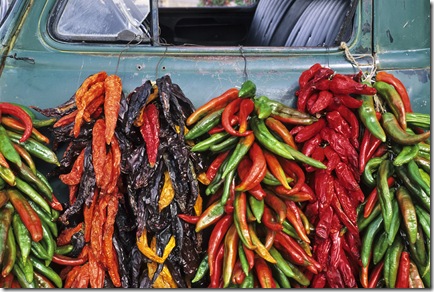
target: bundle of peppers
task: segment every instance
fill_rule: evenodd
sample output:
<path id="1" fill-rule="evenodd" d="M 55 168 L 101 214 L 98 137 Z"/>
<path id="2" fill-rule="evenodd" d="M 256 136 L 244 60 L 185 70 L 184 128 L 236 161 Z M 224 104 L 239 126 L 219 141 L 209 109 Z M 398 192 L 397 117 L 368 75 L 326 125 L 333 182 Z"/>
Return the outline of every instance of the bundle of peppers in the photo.
<path id="1" fill-rule="evenodd" d="M 305 203 L 315 199 L 315 194 L 305 181 L 305 173 L 298 163 L 305 163 L 315 168 L 326 169 L 325 164 L 306 156 L 297 149 L 292 136 L 279 118 L 294 125 L 313 124 L 317 119 L 309 114 L 305 114 L 282 104 L 268 99 L 264 96 L 255 99 L 256 85 L 250 81 L 245 81 L 240 90 L 232 88 L 198 108 L 187 120 L 187 126 L 191 127 L 184 138 L 194 142 L 191 151 L 210 154 L 213 158 L 201 182 L 206 186 L 205 191 L 207 198 L 204 212 L 199 216 L 178 215 L 182 219 L 195 225 L 197 233 L 208 229 L 211 233 L 208 242 L 208 247 L 193 281 L 212 288 L 240 287 L 251 288 L 257 287 L 270 288 L 308 287 L 310 283 L 310 276 L 324 270 L 323 266 L 313 258 L 309 236 L 313 228 L 303 211 Z"/>
<path id="2" fill-rule="evenodd" d="M 196 171 L 201 169 L 201 158 L 197 155 L 190 155 L 184 141 L 184 121 L 195 109 L 177 85 L 172 83 L 168 76 L 158 79 L 154 85 L 148 80 L 127 96 L 123 95 L 121 80 L 117 75 L 108 75 L 102 71 L 86 78 L 71 99 L 55 108 L 36 109 L 44 115 L 57 118 L 53 131 L 55 148 L 68 144 L 58 167 L 49 174 L 58 177 L 69 189 L 69 200 L 59 219 L 63 226 L 62 231 L 57 239 L 58 246 L 74 246 L 73 252 L 60 256 L 57 263 L 65 266 L 61 273 L 65 287 L 78 288 L 126 287 L 139 288 L 149 288 L 188 287 L 188 281 L 198 264 L 201 245 L 200 238 L 194 232 L 194 228 L 180 220 L 176 215 L 180 213 L 195 214 L 200 211 L 199 189 L 196 178 Z"/>
<path id="3" fill-rule="evenodd" d="M 51 119 L 45 120 L 37 119 L 31 109 L 23 105 L 1 102 L 0 107 L 1 118 L 0 125 L 0 265 L 1 269 L 0 288 L 62 288 L 62 281 L 51 265 L 55 260 L 55 254 L 62 250 L 55 242 L 58 232 L 56 221 L 62 208 L 60 203 L 55 196 L 46 176 L 41 171 L 39 163 L 59 164 L 55 153 L 48 147 L 49 139 L 37 129 L 53 124 L 55 120 Z"/>
<path id="4" fill-rule="evenodd" d="M 379 72 L 373 85 L 377 90 L 379 107 L 382 111 L 376 111 L 372 105 L 368 113 L 359 110 L 361 121 L 367 120 L 365 115 L 371 115 L 370 122 L 366 122 L 360 153 L 360 168 L 362 172 L 362 184 L 369 193 L 359 212 L 359 228 L 363 236 L 361 252 L 362 270 L 360 276 L 362 287 L 413 288 L 431 287 L 430 276 L 430 145 L 427 140 L 430 136 L 430 115 L 413 113 L 406 89 L 398 78 L 385 72 Z M 362 96 L 363 103 L 375 104 L 367 96 Z"/>

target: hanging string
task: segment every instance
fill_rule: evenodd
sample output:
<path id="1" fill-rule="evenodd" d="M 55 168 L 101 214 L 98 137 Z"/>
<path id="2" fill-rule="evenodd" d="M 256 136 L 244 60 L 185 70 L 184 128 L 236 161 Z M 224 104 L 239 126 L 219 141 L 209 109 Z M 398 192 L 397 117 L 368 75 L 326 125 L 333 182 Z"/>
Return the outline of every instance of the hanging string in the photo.
<path id="1" fill-rule="evenodd" d="M 134 38 L 126 44 L 126 47 L 122 50 L 120 52 L 118 56 L 117 61 L 115 72 L 116 73 L 113 73 L 117 75 L 120 63 L 121 58 L 123 53 L 127 52 L 130 48 L 130 46 L 133 42 L 136 39 Z M 133 45 L 135 46 L 139 45 L 142 41 L 144 39 L 140 38 L 139 37 L 139 41 L 135 44 Z"/>
<path id="2" fill-rule="evenodd" d="M 243 74 L 244 82 L 248 80 L 247 64 L 247 60 L 245 55 L 244 54 L 243 46 L 240 45 L 239 50 L 240 50 L 240 54 L 244 61 L 244 65 Z"/>
<path id="3" fill-rule="evenodd" d="M 155 72 L 155 79 L 156 81 L 159 77 L 159 67 L 162 61 L 166 56 L 166 54 L 168 50 L 168 46 L 166 46 L 163 55 L 159 60 L 156 65 Z"/>
<path id="4" fill-rule="evenodd" d="M 376 67 L 375 58 L 370 54 L 351 54 L 350 50 L 345 42 L 341 42 L 340 46 L 339 48 L 344 50 L 345 55 L 347 59 L 348 60 L 360 71 L 361 71 L 363 76 L 362 81 L 370 81 L 374 76 L 377 69 Z M 372 65 L 366 65 L 364 66 L 360 64 L 360 63 L 356 61 L 363 58 L 371 58 L 372 62 Z M 370 67 L 371 69 L 368 75 L 364 73 L 361 67 Z"/>

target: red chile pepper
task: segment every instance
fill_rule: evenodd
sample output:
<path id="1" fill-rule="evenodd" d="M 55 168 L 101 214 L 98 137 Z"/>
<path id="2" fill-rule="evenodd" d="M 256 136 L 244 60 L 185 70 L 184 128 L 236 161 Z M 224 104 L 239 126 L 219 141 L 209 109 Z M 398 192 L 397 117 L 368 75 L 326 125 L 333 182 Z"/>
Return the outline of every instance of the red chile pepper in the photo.
<path id="1" fill-rule="evenodd" d="M 371 192 L 366 199 L 366 201 L 364 209 L 364 215 L 363 213 L 364 218 L 366 218 L 370 216 L 372 212 L 375 207 L 378 200 L 378 192 L 376 186 Z M 390 188 L 393 184 L 395 180 L 393 177 L 394 176 L 392 176 L 387 179 L 387 183 Z"/>
<path id="2" fill-rule="evenodd" d="M 323 90 L 319 92 L 317 100 L 315 102 L 309 110 L 310 113 L 315 114 L 324 110 L 325 109 L 334 102 L 333 95 L 330 91 L 326 90 Z"/>
<path id="3" fill-rule="evenodd" d="M 314 86 L 312 86 L 313 82 L 314 81 L 309 81 L 305 86 L 298 91 L 297 106 L 297 110 L 301 112 L 306 112 L 306 105 L 308 100 L 310 96 L 316 92 L 316 90 Z"/>
<path id="4" fill-rule="evenodd" d="M 210 165 L 207 170 L 206 173 L 207 178 L 211 181 L 213 180 L 218 170 L 228 155 L 230 151 L 228 149 L 227 151 L 220 153 L 219 153 Z"/>
<path id="5" fill-rule="evenodd" d="M 1 118 L 1 123 L 10 129 L 20 131 L 25 131 L 25 126 L 19 121 L 14 118 L 4 116 L 2 117 Z M 32 131 L 32 136 L 37 140 L 40 142 L 44 143 L 49 144 L 50 140 L 35 128 L 33 126 Z"/>
<path id="6" fill-rule="evenodd" d="M 306 241 L 304 242 L 310 243 L 310 239 L 308 238 L 302 222 L 300 217 L 298 215 L 297 217 L 297 212 L 295 208 L 294 209 L 292 204 L 296 204 L 294 202 L 290 201 L 285 201 L 286 207 L 286 217 L 288 220 L 292 225 L 296 231 L 301 240 Z"/>
<path id="7" fill-rule="evenodd" d="M 239 125 L 240 123 L 239 129 L 239 133 L 245 134 L 244 133 L 246 132 L 247 128 L 247 120 L 249 116 L 253 111 L 254 109 L 254 102 L 250 99 L 243 99 L 240 104 L 239 115 Z"/>
<path id="8" fill-rule="evenodd" d="M 10 201 L 19 215 L 24 224 L 29 231 L 33 241 L 38 242 L 43 238 L 43 234 L 42 225 L 41 221 L 38 215 L 33 209 L 26 199 L 18 190 L 14 189 L 8 189 L 7 192 Z"/>
<path id="9" fill-rule="evenodd" d="M 60 265 L 71 266 L 79 266 L 84 264 L 88 260 L 87 257 L 75 258 L 70 257 L 63 255 L 54 254 L 52 260 L 55 263 Z"/>
<path id="10" fill-rule="evenodd" d="M 238 259 L 235 264 L 232 275 L 231 280 L 233 284 L 240 285 L 244 280 L 246 276 L 242 268 L 240 260 Z"/>
<path id="11" fill-rule="evenodd" d="M 350 141 L 357 150 L 359 147 L 358 139 L 359 131 L 359 122 L 357 117 L 350 109 L 345 106 L 340 105 L 337 110 L 345 120 L 349 123 L 351 131 Z"/>
<path id="12" fill-rule="evenodd" d="M 280 219 L 278 221 L 281 225 L 286 218 L 287 208 L 283 200 L 282 200 L 273 193 L 269 191 L 266 191 L 266 195 L 264 199 L 266 204 L 278 214 L 278 218 Z"/>
<path id="13" fill-rule="evenodd" d="M 186 214 L 178 214 L 178 217 L 184 221 L 191 224 L 196 224 L 199 220 L 199 216 L 190 215 Z"/>
<path id="14" fill-rule="evenodd" d="M 318 121 L 310 125 L 304 127 L 304 129 L 298 133 L 295 137 L 295 141 L 299 143 L 305 142 L 306 141 L 312 138 L 317 134 L 326 126 L 326 122 L 323 118 L 319 118 Z"/>
<path id="15" fill-rule="evenodd" d="M 348 123 L 342 116 L 338 111 L 331 111 L 326 114 L 326 115 L 328 126 L 338 132 L 347 137 L 351 137 L 351 129 Z"/>
<path id="16" fill-rule="evenodd" d="M 318 99 L 319 95 L 316 91 L 309 96 L 307 101 L 306 104 L 307 111 L 311 114 L 315 114 L 312 112 L 312 108 L 315 103 Z"/>
<path id="17" fill-rule="evenodd" d="M 276 284 L 272 275 L 272 272 L 268 265 L 264 259 L 260 257 L 256 257 L 255 260 L 255 270 L 261 287 L 264 288 L 272 288 L 272 289 L 276 288 Z"/>
<path id="18" fill-rule="evenodd" d="M 335 95 L 334 98 L 338 100 L 341 104 L 349 108 L 354 109 L 361 107 L 364 101 L 354 98 L 347 94 L 343 94 L 341 95 Z"/>
<path id="19" fill-rule="evenodd" d="M 148 158 L 149 163 L 152 168 L 155 164 L 157 159 L 159 143 L 160 143 L 159 136 L 160 129 L 159 122 L 159 112 L 157 108 L 154 103 L 151 103 L 146 106 L 144 114 L 144 123 L 140 128 L 140 132 L 145 142 L 146 146 L 146 150 Z"/>
<path id="20" fill-rule="evenodd" d="M 222 125 L 221 123 L 219 124 L 210 130 L 209 129 L 208 134 L 212 135 L 213 134 L 225 131 L 225 129 Z M 233 126 L 239 123 L 239 119 L 238 116 L 234 115 L 233 115 L 230 121 L 230 125 Z"/>
<path id="21" fill-rule="evenodd" d="M 356 224 L 357 220 L 357 215 L 356 206 L 354 205 L 352 200 L 349 195 L 346 191 L 344 187 L 340 184 L 338 180 L 334 179 L 334 187 L 335 193 L 345 213 L 353 224 Z"/>
<path id="22" fill-rule="evenodd" d="M 217 200 L 208 207 L 200 216 L 195 228 L 196 232 L 198 232 L 212 225 L 218 221 L 224 214 L 224 206 L 222 205 L 220 200 Z"/>
<path id="23" fill-rule="evenodd" d="M 285 195 L 289 195 L 297 193 L 300 191 L 305 182 L 305 174 L 304 172 L 298 164 L 294 161 L 289 160 L 281 158 L 282 159 L 279 159 L 281 165 L 285 173 L 296 181 L 295 185 L 292 186 L 292 189 L 285 191 Z M 279 189 L 279 186 L 275 188 Z"/>
<path id="24" fill-rule="evenodd" d="M 277 157 L 272 153 L 266 150 L 263 151 L 263 152 L 268 168 L 270 171 L 282 185 L 283 187 L 287 189 L 291 189 L 286 179 L 286 175 Z"/>
<path id="25" fill-rule="evenodd" d="M 329 79 L 334 73 L 334 72 L 332 69 L 323 67 L 315 73 L 312 80 L 311 81 L 313 82 L 314 86 L 317 86 L 321 81 Z"/>
<path id="26" fill-rule="evenodd" d="M 397 279 L 395 284 L 395 288 L 409 288 L 409 284 L 410 266 L 410 257 L 409 252 L 405 251 L 404 250 L 401 254 L 400 260 L 399 262 Z"/>
<path id="27" fill-rule="evenodd" d="M 335 74 L 332 79 L 330 83 L 330 89 L 335 95 L 346 94 L 354 94 L 373 95 L 377 93 L 376 89 L 355 81 L 350 77 L 340 74 Z"/>
<path id="28" fill-rule="evenodd" d="M 21 120 L 21 121 L 24 125 L 25 129 L 23 134 L 19 141 L 21 143 L 26 141 L 31 136 L 33 127 L 33 123 L 31 117 L 22 109 L 18 106 L 9 103 L 3 102 L 1 103 L 0 104 L 0 113 L 4 114 L 8 114 Z"/>
<path id="29" fill-rule="evenodd" d="M 327 159 L 327 171 L 331 172 L 332 171 L 334 170 L 339 162 L 341 162 L 341 160 L 339 156 L 330 146 L 327 146 L 323 148 L 324 154 Z"/>
<path id="30" fill-rule="evenodd" d="M 388 73 L 384 71 L 381 71 L 377 73 L 375 77 L 376 81 L 382 81 L 387 83 L 393 86 L 400 96 L 404 106 L 405 110 L 405 112 L 412 112 L 411 104 L 409 96 L 405 86 L 404 85 L 399 79 L 392 74 Z"/>
<path id="31" fill-rule="evenodd" d="M 64 229 L 59 235 L 56 240 L 56 244 L 59 246 L 61 246 L 69 244 L 73 235 L 81 231 L 83 223 L 82 222 L 77 225 L 77 226 Z"/>
<path id="32" fill-rule="evenodd" d="M 374 153 L 373 153 L 371 158 L 377 157 L 381 157 L 382 156 L 388 152 L 388 147 L 385 143 L 381 143 L 378 147 Z"/>
<path id="33" fill-rule="evenodd" d="M 280 252 L 284 254 L 286 258 L 292 262 L 293 264 L 300 265 L 304 266 L 307 265 L 303 256 L 296 251 L 286 240 L 282 235 L 284 233 L 280 232 L 276 232 L 275 239 L 275 245 Z"/>
<path id="34" fill-rule="evenodd" d="M 373 86 L 377 91 L 379 96 L 384 100 L 385 100 L 391 111 L 397 119 L 401 127 L 405 130 L 407 126 L 405 114 L 406 113 L 405 109 L 404 104 L 401 97 L 398 93 L 393 86 L 385 82 L 376 81 Z"/>
<path id="35" fill-rule="evenodd" d="M 317 63 L 314 63 L 309 69 L 304 71 L 301 73 L 298 82 L 299 80 L 299 87 L 302 88 L 311 80 L 316 73 L 317 72 L 322 68 L 321 64 Z"/>
<path id="36" fill-rule="evenodd" d="M 218 221 L 213 230 L 211 234 L 207 251 L 208 253 L 208 259 L 210 270 L 210 276 L 212 277 L 214 273 L 214 265 L 218 255 L 219 249 L 224 238 L 230 226 L 232 226 L 233 221 L 233 217 L 231 214 L 227 214 Z"/>
<path id="37" fill-rule="evenodd" d="M 241 160 L 241 161 L 237 169 L 239 177 L 243 180 L 246 179 L 247 175 L 249 174 L 249 170 L 250 170 L 252 166 L 252 162 L 246 157 Z M 248 193 L 255 197 L 257 200 L 261 200 L 267 195 L 260 184 L 259 184 L 254 187 L 248 190 Z"/>
<path id="38" fill-rule="evenodd" d="M 269 117 L 265 119 L 265 123 L 268 128 L 275 132 L 283 141 L 293 148 L 297 150 L 298 149 L 296 144 L 292 135 L 286 127 L 282 122 L 271 117 Z M 304 126 L 299 126 L 302 127 Z"/>
<path id="39" fill-rule="evenodd" d="M 226 132 L 233 136 L 240 136 L 238 137 L 250 135 L 251 131 L 246 131 L 242 133 L 236 130 L 231 126 L 231 122 L 232 116 L 233 116 L 240 110 L 240 106 L 241 102 L 245 99 L 239 98 L 237 98 L 229 103 L 225 108 L 222 113 L 221 119 L 221 123 Z M 240 117 L 239 118 L 239 122 L 241 123 L 242 121 Z"/>
<path id="40" fill-rule="evenodd" d="M 347 227 L 349 232 L 353 234 L 359 234 L 359 231 L 357 226 L 355 222 L 350 219 L 344 211 L 339 201 L 336 198 L 332 200 L 331 205 L 332 206 L 335 213 L 343 224 Z"/>
<path id="41" fill-rule="evenodd" d="M 264 177 L 266 173 L 266 161 L 262 150 L 260 146 L 255 142 L 254 142 L 249 150 L 249 156 L 253 163 L 249 173 L 248 174 L 245 179 L 242 180 L 240 184 L 238 184 L 235 188 L 236 191 L 245 191 L 250 189 L 256 186 L 261 182 Z"/>
<path id="42" fill-rule="evenodd" d="M 213 268 L 213 274 L 210 274 L 210 283 L 209 288 L 219 288 L 220 284 L 220 280 L 222 273 L 223 266 L 224 252 L 224 244 L 221 244 L 218 248 L 217 252 L 217 256 L 215 257 L 215 261 L 211 263 L 210 261 L 209 265 L 210 263 L 210 271 L 212 266 Z"/>
<path id="43" fill-rule="evenodd" d="M 314 136 L 314 137 L 310 139 L 305 143 L 304 144 L 302 148 L 302 153 L 307 156 L 311 156 L 315 149 L 319 146 L 322 141 L 322 138 L 320 134 L 318 134 Z"/>
<path id="44" fill-rule="evenodd" d="M 249 249 L 244 245 L 242 245 L 244 253 L 245 253 L 247 261 L 249 265 L 249 271 L 254 267 L 255 257 L 255 253 L 254 251 Z"/>
<path id="45" fill-rule="evenodd" d="M 63 207 L 54 194 L 52 194 L 51 201 L 52 202 L 48 202 L 51 208 L 57 211 L 62 211 L 63 209 Z"/>
<path id="46" fill-rule="evenodd" d="M 263 215 L 261 220 L 268 229 L 278 231 L 282 230 L 283 227 L 282 224 L 277 223 L 275 219 L 272 211 L 269 207 L 265 206 L 264 209 Z"/>
<path id="47" fill-rule="evenodd" d="M 367 159 L 367 153 L 369 150 L 370 142 L 372 135 L 368 128 L 365 128 L 364 132 L 360 146 L 359 151 L 359 172 L 362 173 L 363 173 L 364 170 L 367 162 L 370 159 Z M 378 139 L 377 139 L 377 140 L 381 141 Z"/>
<path id="48" fill-rule="evenodd" d="M 382 261 L 376 265 L 372 271 L 371 274 L 367 288 L 376 288 L 377 284 L 381 278 L 384 265 L 384 261 Z"/>
<path id="49" fill-rule="evenodd" d="M 6 159 L 2 153 L 0 151 L 0 165 L 6 168 L 10 168 L 10 167 Z M 14 148 L 16 147 L 14 146 L 19 144 L 13 144 Z"/>
<path id="50" fill-rule="evenodd" d="M 188 117 L 186 121 L 186 125 L 189 126 L 193 124 L 208 114 L 212 111 L 223 108 L 231 101 L 238 98 L 238 89 L 234 88 L 231 88 L 219 96 L 212 99 L 203 105 L 198 108 Z"/>

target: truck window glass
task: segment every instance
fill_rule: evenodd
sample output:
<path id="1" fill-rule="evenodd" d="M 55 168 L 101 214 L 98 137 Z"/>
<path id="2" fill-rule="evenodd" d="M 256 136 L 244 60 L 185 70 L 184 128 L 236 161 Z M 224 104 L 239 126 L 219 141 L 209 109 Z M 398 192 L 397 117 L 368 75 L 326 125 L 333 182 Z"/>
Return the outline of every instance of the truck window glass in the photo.
<path id="1" fill-rule="evenodd" d="M 2 25 L 5 18 L 6 17 L 9 10 L 15 0 L 0 0 L 0 26 Z"/>
<path id="2" fill-rule="evenodd" d="M 149 0 L 97 0 L 93 1 L 85 0 L 76 0 L 72 1 L 64 0 L 60 0 L 57 4 L 52 16 L 54 17 L 52 31 L 57 38 L 64 41 L 82 41 L 99 42 L 138 41 L 146 42 L 150 40 L 149 29 L 144 21 L 150 10 Z"/>
<path id="3" fill-rule="evenodd" d="M 249 6 L 254 4 L 259 0 L 158 0 L 158 6 L 161 7 L 218 7 L 228 7 L 245 6 Z"/>

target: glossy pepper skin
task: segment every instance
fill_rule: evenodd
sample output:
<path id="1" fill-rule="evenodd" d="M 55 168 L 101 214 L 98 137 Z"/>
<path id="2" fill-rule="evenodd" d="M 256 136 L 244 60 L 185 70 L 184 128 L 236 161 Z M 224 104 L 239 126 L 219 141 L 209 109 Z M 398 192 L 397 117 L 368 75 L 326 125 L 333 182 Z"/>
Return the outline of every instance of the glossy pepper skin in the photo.
<path id="1" fill-rule="evenodd" d="M 377 92 L 379 96 L 385 100 L 391 111 L 394 114 L 398 121 L 400 126 L 405 130 L 407 126 L 406 119 L 405 120 L 406 113 L 405 109 L 404 104 L 399 94 L 393 86 L 385 82 L 377 81 L 373 85 Z"/>
<path id="2" fill-rule="evenodd" d="M 413 135 L 406 132 L 401 126 L 393 113 L 386 112 L 382 114 L 382 124 L 383 128 L 390 138 L 397 143 L 403 145 L 413 145 L 426 140 L 430 137 L 430 130 L 420 134 L 415 134 Z"/>
<path id="3" fill-rule="evenodd" d="M 402 102 L 404 106 L 405 112 L 412 112 L 412 109 L 410 99 L 407 91 L 403 83 L 396 77 L 392 74 L 388 73 L 384 71 L 381 71 L 377 73 L 375 77 L 377 81 L 381 81 L 389 84 L 393 86 L 398 93 L 401 98 Z"/>
<path id="4" fill-rule="evenodd" d="M 0 112 L 4 114 L 9 114 L 16 118 L 20 119 L 24 125 L 25 129 L 24 132 L 19 140 L 19 142 L 24 142 L 31 136 L 33 127 L 33 123 L 31 118 L 28 113 L 18 106 L 9 103 L 3 102 L 1 103 L 0 104 Z"/>

